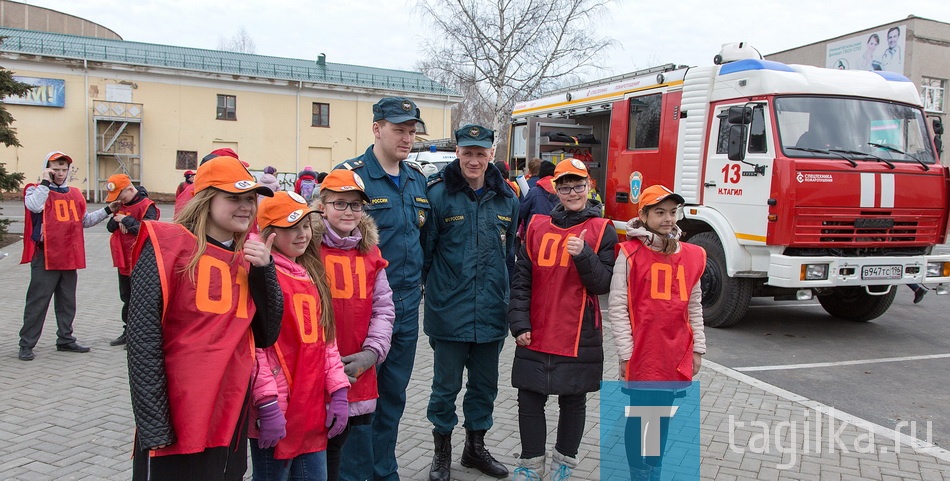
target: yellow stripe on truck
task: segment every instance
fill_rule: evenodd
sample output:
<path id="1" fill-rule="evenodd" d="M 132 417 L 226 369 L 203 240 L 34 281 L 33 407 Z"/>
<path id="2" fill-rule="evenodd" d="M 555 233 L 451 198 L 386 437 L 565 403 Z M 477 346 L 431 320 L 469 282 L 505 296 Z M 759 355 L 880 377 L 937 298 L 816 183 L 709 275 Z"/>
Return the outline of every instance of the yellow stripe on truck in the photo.
<path id="1" fill-rule="evenodd" d="M 766 243 L 768 237 L 764 236 L 753 235 L 751 234 L 735 233 L 736 239 L 753 241 L 757 242 Z"/>
<path id="2" fill-rule="evenodd" d="M 620 100 L 624 95 L 635 92 L 654 89 L 662 87 L 670 87 L 683 84 L 682 80 L 673 82 L 661 84 L 651 85 L 635 89 L 627 90 L 620 92 L 616 92 L 590 97 L 586 97 L 581 99 L 545 105 L 528 109 L 517 110 L 512 112 L 512 117 L 517 116 L 532 112 L 537 111 L 590 102 L 615 97 Z"/>

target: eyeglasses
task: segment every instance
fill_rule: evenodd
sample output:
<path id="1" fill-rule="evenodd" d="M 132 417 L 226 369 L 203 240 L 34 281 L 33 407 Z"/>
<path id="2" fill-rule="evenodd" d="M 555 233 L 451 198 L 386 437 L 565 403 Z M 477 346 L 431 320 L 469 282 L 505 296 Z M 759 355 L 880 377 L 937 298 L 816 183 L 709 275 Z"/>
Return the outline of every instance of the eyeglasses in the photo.
<path id="1" fill-rule="evenodd" d="M 362 212 L 364 209 L 364 204 L 361 202 L 353 202 L 349 203 L 344 201 L 335 201 L 330 203 L 336 211 L 345 211 L 348 207 L 354 212 Z"/>
<path id="2" fill-rule="evenodd" d="M 585 183 L 579 184 L 572 186 L 561 186 L 557 187 L 557 192 L 562 195 L 569 195 L 572 191 L 576 193 L 583 193 L 587 189 L 588 185 Z"/>

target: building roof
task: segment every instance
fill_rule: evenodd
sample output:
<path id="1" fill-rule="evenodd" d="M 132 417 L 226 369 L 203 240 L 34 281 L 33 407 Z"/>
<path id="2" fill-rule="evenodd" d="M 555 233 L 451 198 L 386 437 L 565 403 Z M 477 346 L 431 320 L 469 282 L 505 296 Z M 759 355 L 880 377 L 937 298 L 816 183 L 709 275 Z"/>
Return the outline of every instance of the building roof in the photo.
<path id="1" fill-rule="evenodd" d="M 236 74 L 257 77 L 423 93 L 459 96 L 456 92 L 430 79 L 421 73 L 334 63 L 319 64 L 314 60 L 293 59 L 251 54 L 79 36 L 11 28 L 0 28 L 0 37 L 6 37 L 0 47 L 0 51 L 157 67 L 223 74 Z"/>

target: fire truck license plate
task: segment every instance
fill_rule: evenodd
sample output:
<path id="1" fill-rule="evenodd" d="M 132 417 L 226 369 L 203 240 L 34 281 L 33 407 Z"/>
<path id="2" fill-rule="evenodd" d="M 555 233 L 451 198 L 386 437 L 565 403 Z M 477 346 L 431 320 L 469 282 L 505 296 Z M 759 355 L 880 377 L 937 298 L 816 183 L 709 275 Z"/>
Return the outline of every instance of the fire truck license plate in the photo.
<path id="1" fill-rule="evenodd" d="M 891 266 L 864 266 L 862 269 L 862 279 L 870 280 L 891 279 L 900 279 L 902 276 L 902 266 L 898 265 Z"/>

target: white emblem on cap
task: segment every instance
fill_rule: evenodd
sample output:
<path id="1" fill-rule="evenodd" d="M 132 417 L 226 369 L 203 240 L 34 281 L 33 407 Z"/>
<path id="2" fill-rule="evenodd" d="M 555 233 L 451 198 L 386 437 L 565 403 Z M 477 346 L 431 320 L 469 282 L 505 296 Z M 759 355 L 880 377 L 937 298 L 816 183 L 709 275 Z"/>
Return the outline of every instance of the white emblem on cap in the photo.
<path id="1" fill-rule="evenodd" d="M 306 200 L 300 195 L 295 192 L 289 191 L 287 193 L 291 199 L 292 199 L 298 203 L 303 204 L 307 204 Z"/>
<path id="2" fill-rule="evenodd" d="M 469 132 L 469 135 L 476 138 L 479 137 L 480 133 L 480 131 L 478 127 L 472 127 Z"/>
<path id="3" fill-rule="evenodd" d="M 112 191 L 116 189 L 116 185 L 112 182 L 108 182 L 110 183 L 107 183 L 106 188 L 108 191 Z"/>
<path id="4" fill-rule="evenodd" d="M 580 169 L 586 169 L 585 165 L 580 160 L 576 159 L 571 159 L 571 163 L 575 168 Z"/>
<path id="5" fill-rule="evenodd" d="M 402 106 L 401 106 L 404 111 L 409 112 L 412 108 L 412 103 L 407 100 L 402 103 Z"/>
<path id="6" fill-rule="evenodd" d="M 353 172 L 353 177 L 356 184 L 361 190 L 365 189 L 364 184 L 361 178 L 358 174 L 354 173 Z"/>
<path id="7" fill-rule="evenodd" d="M 255 182 L 247 180 L 242 180 L 240 181 L 239 181 L 234 184 L 235 188 L 243 190 L 248 189 L 254 186 Z"/>
<path id="8" fill-rule="evenodd" d="M 299 209 L 287 215 L 287 221 L 291 223 L 293 223 L 297 221 L 303 214 L 304 210 L 303 209 Z"/>

